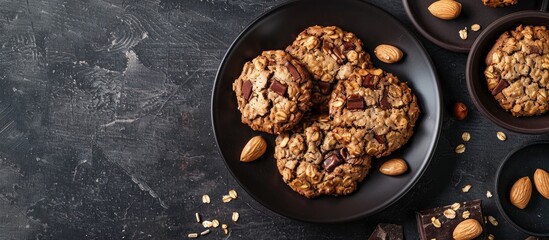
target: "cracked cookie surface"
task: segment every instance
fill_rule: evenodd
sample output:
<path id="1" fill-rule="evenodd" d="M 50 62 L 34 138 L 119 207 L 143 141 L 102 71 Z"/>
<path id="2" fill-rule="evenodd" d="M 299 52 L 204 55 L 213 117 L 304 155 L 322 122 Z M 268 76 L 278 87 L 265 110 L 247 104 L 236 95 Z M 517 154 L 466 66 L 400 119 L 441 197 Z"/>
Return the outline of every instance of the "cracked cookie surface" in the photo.
<path id="1" fill-rule="evenodd" d="M 514 116 L 518 117 L 539 115 L 546 113 L 549 108 L 549 102 L 547 96 L 549 92 L 549 32 L 545 26 L 524 26 L 520 25 L 514 30 L 503 33 L 498 39 L 488 54 L 485 61 L 487 66 L 484 73 L 489 90 L 503 109 L 510 112 Z"/>
<path id="2" fill-rule="evenodd" d="M 240 76 L 234 81 L 232 86 L 237 98 L 238 108 L 241 113 L 241 121 L 249 126 L 254 130 L 262 131 L 273 134 L 278 134 L 294 127 L 302 118 L 305 113 L 308 112 L 311 106 L 311 94 L 312 82 L 307 71 L 298 61 L 282 50 L 272 50 L 270 51 L 265 51 L 259 56 L 250 61 L 245 63 Z"/>
<path id="3" fill-rule="evenodd" d="M 411 138 L 415 124 L 419 116 L 420 112 L 416 97 L 406 83 L 399 81 L 397 77 L 380 69 L 361 69 L 355 68 L 347 78 L 339 81 L 332 93 L 329 112 L 334 126 L 334 137 L 351 149 L 355 149 L 369 155 L 377 157 L 387 156 L 402 146 Z"/>
<path id="4" fill-rule="evenodd" d="M 372 64 L 369 54 L 364 51 L 362 41 L 353 33 L 347 32 L 336 26 L 320 26 L 316 25 L 308 28 L 301 32 L 292 44 L 285 50 L 302 63 L 305 68 L 311 73 L 313 81 L 312 100 L 314 106 L 314 110 L 321 113 L 327 113 L 327 104 L 329 100 L 330 93 L 336 81 L 344 77 L 348 72 L 351 66 L 358 66 L 364 68 L 369 68 Z"/>
<path id="5" fill-rule="evenodd" d="M 514 5 L 518 3 L 518 0 L 482 0 L 482 3 L 486 6 L 494 8 L 499 7 L 504 7 Z"/>
<path id="6" fill-rule="evenodd" d="M 280 134 L 276 139 L 275 153 L 274 155 L 279 172 L 282 176 L 284 182 L 291 188 L 298 193 L 308 198 L 312 198 L 322 195 L 346 195 L 351 193 L 357 189 L 358 183 L 362 181 L 368 173 L 371 166 L 371 158 L 367 155 L 357 153 L 350 149 L 336 139 L 331 131 L 332 127 L 328 116 L 314 116 L 306 119 L 303 124 L 290 132 Z"/>

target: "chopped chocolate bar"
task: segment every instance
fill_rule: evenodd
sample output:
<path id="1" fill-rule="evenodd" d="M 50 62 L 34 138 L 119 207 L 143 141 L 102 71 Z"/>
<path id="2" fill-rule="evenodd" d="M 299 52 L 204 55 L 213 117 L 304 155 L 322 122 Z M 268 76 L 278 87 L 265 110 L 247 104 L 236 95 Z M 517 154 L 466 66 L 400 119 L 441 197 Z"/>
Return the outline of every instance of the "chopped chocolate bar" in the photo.
<path id="1" fill-rule="evenodd" d="M 439 239 L 453 239 L 453 231 L 459 223 L 467 218 L 476 219 L 482 226 L 483 230 L 486 229 L 484 225 L 484 219 L 481 204 L 481 200 L 471 200 L 473 201 L 455 203 L 451 205 L 429 209 L 417 212 L 416 216 L 417 220 L 417 225 L 420 236 L 420 239 L 424 240 Z M 447 209 L 452 209 L 455 213 L 455 217 L 448 217 L 444 213 Z M 485 239 L 485 230 L 481 235 L 474 240 Z M 438 223 L 438 222 L 440 222 L 440 227 Z"/>
<path id="2" fill-rule="evenodd" d="M 381 223 L 377 225 L 377 226 L 373 233 L 372 233 L 368 239 L 369 240 L 403 240 L 404 238 L 403 233 L 403 229 L 401 225 L 382 223 Z"/>
<path id="3" fill-rule="evenodd" d="M 281 96 L 284 96 L 287 88 L 285 85 L 275 80 L 271 83 L 270 89 L 275 92 Z"/>
<path id="4" fill-rule="evenodd" d="M 347 100 L 347 109 L 351 110 L 360 109 L 364 109 L 364 101 L 362 97 L 358 95 L 351 95 Z"/>

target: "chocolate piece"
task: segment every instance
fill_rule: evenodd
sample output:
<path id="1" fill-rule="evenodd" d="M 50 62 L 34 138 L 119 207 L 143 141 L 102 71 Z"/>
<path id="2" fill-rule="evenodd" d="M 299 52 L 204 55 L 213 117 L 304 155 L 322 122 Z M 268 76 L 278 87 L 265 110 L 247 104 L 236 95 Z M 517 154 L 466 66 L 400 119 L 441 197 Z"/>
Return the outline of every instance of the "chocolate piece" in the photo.
<path id="1" fill-rule="evenodd" d="M 349 153 L 347 148 L 341 148 L 339 151 L 339 153 L 343 160 L 347 161 L 349 158 Z"/>
<path id="2" fill-rule="evenodd" d="M 506 83 L 508 82 L 502 79 L 500 79 L 500 80 L 496 86 L 492 91 L 491 94 L 494 96 L 498 94 L 505 88 L 509 86 L 509 83 Z"/>
<path id="3" fill-rule="evenodd" d="M 343 161 L 339 155 L 338 151 L 337 150 L 333 150 L 335 151 L 330 152 L 327 156 L 322 164 L 322 167 L 328 172 L 332 172 L 335 167 L 336 167 L 342 163 L 343 163 Z"/>
<path id="4" fill-rule="evenodd" d="M 386 140 L 384 136 L 380 135 L 378 135 L 374 134 L 374 138 L 381 144 L 385 144 Z"/>
<path id="5" fill-rule="evenodd" d="M 353 41 L 345 42 L 343 46 L 344 46 L 344 50 L 347 50 L 355 48 L 355 42 L 353 38 Z"/>
<path id="6" fill-rule="evenodd" d="M 319 83 L 320 90 L 322 94 L 326 95 L 330 94 L 331 90 L 331 86 L 330 83 L 326 82 L 319 82 L 318 85 Z"/>
<path id="7" fill-rule="evenodd" d="M 331 53 L 333 46 L 331 43 L 325 40 L 324 40 L 322 44 L 322 49 L 326 52 Z"/>
<path id="8" fill-rule="evenodd" d="M 391 108 L 393 106 L 388 102 L 387 97 L 387 92 L 385 91 L 384 90 L 383 95 L 380 102 L 381 107 L 383 110 L 387 110 Z"/>
<path id="9" fill-rule="evenodd" d="M 542 53 L 541 47 L 540 49 L 539 47 L 535 45 L 531 45 L 530 47 L 530 51 L 531 55 L 533 53 L 537 53 L 535 54 L 541 55 Z"/>
<path id="10" fill-rule="evenodd" d="M 288 62 L 285 63 L 285 67 L 286 67 L 292 76 L 295 81 L 297 81 L 301 80 L 301 76 L 295 67 L 292 63 L 288 61 Z"/>
<path id="11" fill-rule="evenodd" d="M 358 109 L 364 109 L 364 102 L 362 97 L 358 95 L 351 95 L 347 100 L 347 109 L 351 110 Z"/>
<path id="12" fill-rule="evenodd" d="M 247 102 L 249 99 L 249 98 L 251 95 L 252 86 L 251 81 L 247 80 L 244 80 L 242 83 L 241 88 L 242 96 Z"/>
<path id="13" fill-rule="evenodd" d="M 374 82 L 375 78 L 373 75 L 369 74 L 370 75 L 363 76 L 362 79 L 362 86 L 368 88 L 374 88 L 375 86 Z"/>
<path id="14" fill-rule="evenodd" d="M 281 83 L 275 80 L 271 83 L 270 88 L 271 90 L 275 92 L 281 96 L 285 96 L 284 95 L 286 91 L 287 87 Z"/>
<path id="15" fill-rule="evenodd" d="M 452 233 L 455 228 L 461 221 L 465 220 L 463 217 L 463 212 L 468 211 L 470 213 L 469 217 L 478 221 L 482 226 L 483 230 L 485 230 L 484 219 L 482 211 L 481 200 L 479 199 L 466 202 L 459 202 L 460 206 L 456 211 L 455 207 L 456 217 L 453 219 L 449 219 L 444 216 L 444 211 L 453 207 L 449 205 L 435 208 L 421 211 L 416 213 L 417 225 L 420 235 L 420 239 L 424 240 L 439 239 L 453 239 Z M 436 228 L 433 224 L 431 219 L 434 218 L 439 220 L 441 224 L 440 228 Z M 485 231 L 478 237 L 473 240 L 485 239 Z"/>
<path id="16" fill-rule="evenodd" d="M 381 223 L 377 225 L 377 226 L 373 233 L 372 233 L 368 239 L 369 240 L 404 240 L 403 229 L 404 228 L 400 225 L 394 224 Z"/>

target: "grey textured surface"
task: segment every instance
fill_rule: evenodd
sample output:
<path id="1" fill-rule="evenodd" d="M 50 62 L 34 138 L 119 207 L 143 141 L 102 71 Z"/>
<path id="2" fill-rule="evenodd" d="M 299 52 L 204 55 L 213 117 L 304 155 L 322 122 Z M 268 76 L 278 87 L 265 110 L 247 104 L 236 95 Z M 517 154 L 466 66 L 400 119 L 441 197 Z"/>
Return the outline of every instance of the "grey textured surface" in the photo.
<path id="1" fill-rule="evenodd" d="M 236 183 L 224 165 L 215 145 L 210 122 L 210 96 L 217 68 L 227 48 L 242 29 L 259 15 L 284 1 L 227 0 L 223 1 L 200 0 L 0 0 L 0 239 L 185 239 L 187 233 L 202 231 L 202 226 L 195 222 L 194 213 L 199 211 L 205 219 L 216 218 L 229 224 L 232 233 L 226 237 L 218 227 L 204 238 L 259 239 L 365 239 L 380 221 L 403 224 L 407 239 L 418 239 L 414 216 L 416 210 L 477 198 L 484 199 L 485 215 L 492 215 L 501 221 L 499 227 L 488 227 L 487 231 L 500 239 L 521 239 L 525 237 L 505 222 L 496 209 L 494 199 L 485 197 L 486 190 L 494 191 L 495 169 L 510 150 L 528 141 L 549 138 L 548 134 L 536 136 L 509 133 L 507 142 L 500 142 L 495 135 L 500 129 L 479 114 L 470 101 L 465 85 L 465 55 L 452 53 L 437 47 L 420 38 L 433 58 L 440 75 L 446 109 L 442 133 L 434 159 L 425 176 L 412 191 L 394 206 L 370 218 L 343 224 L 319 225 L 295 221 L 275 214 L 250 198 Z M 369 1 L 391 13 L 412 29 L 400 1 Z M 471 109 L 468 119 L 459 123 L 447 114 L 455 101 L 464 101 Z M 469 131 L 472 137 L 464 154 L 456 155 L 453 151 L 463 131 Z M 226 204 L 221 203 L 221 197 L 230 189 L 237 189 L 239 199 Z M 200 203 L 202 194 L 210 194 L 213 203 L 207 205 Z M 241 217 L 238 223 L 231 223 L 230 218 L 232 211 L 238 211 Z M 474 185 L 469 193 L 460 193 L 465 183 Z"/>

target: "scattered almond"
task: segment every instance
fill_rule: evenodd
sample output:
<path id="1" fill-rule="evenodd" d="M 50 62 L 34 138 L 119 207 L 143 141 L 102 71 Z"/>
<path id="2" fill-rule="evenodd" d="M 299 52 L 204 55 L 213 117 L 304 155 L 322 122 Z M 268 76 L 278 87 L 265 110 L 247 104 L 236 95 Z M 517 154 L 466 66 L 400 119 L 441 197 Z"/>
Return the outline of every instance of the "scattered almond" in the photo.
<path id="1" fill-rule="evenodd" d="M 549 174 L 547 171 L 537 168 L 534 174 L 534 181 L 536 188 L 538 191 L 544 198 L 549 199 Z"/>
<path id="2" fill-rule="evenodd" d="M 428 8 L 428 9 L 432 15 L 440 19 L 447 20 L 455 19 L 456 18 L 460 15 L 462 6 L 459 2 L 451 0 L 440 0 L 432 3 Z"/>
<path id="3" fill-rule="evenodd" d="M 381 165 L 379 171 L 385 175 L 394 176 L 400 175 L 406 172 L 408 169 L 407 163 L 402 159 L 400 158 L 394 158 L 387 161 Z"/>
<path id="4" fill-rule="evenodd" d="M 260 136 L 256 136 L 252 138 L 248 141 L 248 142 L 243 149 L 240 157 L 240 161 L 245 162 L 250 162 L 255 160 L 262 156 L 265 152 L 267 147 L 267 144 L 265 140 Z"/>
<path id="5" fill-rule="evenodd" d="M 466 219 L 458 224 L 454 230 L 453 233 L 453 238 L 456 240 L 470 240 L 480 236 L 483 231 L 481 224 L 476 220 L 474 219 Z"/>
<path id="6" fill-rule="evenodd" d="M 530 180 L 528 176 L 525 176 L 525 177 L 518 179 L 513 185 L 510 192 L 510 202 L 515 206 L 520 209 L 524 209 L 526 207 L 530 200 L 532 192 L 532 185 Z"/>
<path id="7" fill-rule="evenodd" d="M 374 50 L 374 53 L 379 60 L 385 63 L 395 63 L 401 60 L 404 55 L 402 51 L 398 48 L 394 46 L 386 44 L 380 44 L 382 45 L 378 45 Z"/>

